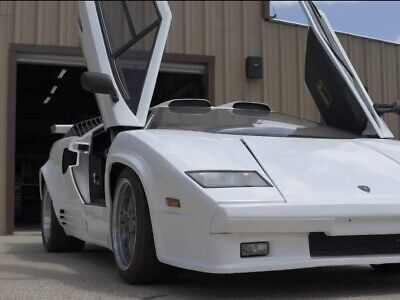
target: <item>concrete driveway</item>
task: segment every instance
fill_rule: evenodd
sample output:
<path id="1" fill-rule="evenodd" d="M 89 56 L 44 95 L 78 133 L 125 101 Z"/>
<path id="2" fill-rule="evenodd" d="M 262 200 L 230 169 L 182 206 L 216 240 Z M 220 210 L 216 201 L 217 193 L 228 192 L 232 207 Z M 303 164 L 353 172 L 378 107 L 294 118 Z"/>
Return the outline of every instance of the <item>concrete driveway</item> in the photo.
<path id="1" fill-rule="evenodd" d="M 319 298 L 352 299 L 400 298 L 400 275 L 389 275 L 376 272 L 366 266 L 354 267 L 337 267 L 238 275 L 209 275 L 186 271 L 182 272 L 176 283 L 163 285 L 139 286 L 132 286 L 122 283 L 113 267 L 113 260 L 111 252 L 90 245 L 82 253 L 66 253 L 48 254 L 42 249 L 40 233 L 36 231 L 17 232 L 14 236 L 0 236 L 0 299 L 107 299 L 111 298 L 148 299 L 212 299 L 216 298 L 229 299 L 302 299 Z"/>

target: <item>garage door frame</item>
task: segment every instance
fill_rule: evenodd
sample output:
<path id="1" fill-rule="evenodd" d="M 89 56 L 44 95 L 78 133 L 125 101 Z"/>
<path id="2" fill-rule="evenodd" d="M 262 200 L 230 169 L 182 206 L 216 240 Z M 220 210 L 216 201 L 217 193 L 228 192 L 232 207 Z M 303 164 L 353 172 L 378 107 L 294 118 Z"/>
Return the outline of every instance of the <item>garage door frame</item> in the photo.
<path id="1" fill-rule="evenodd" d="M 11 44 L 9 50 L 8 90 L 7 109 L 7 133 L 6 172 L 6 234 L 12 234 L 15 228 L 14 219 L 15 183 L 15 141 L 16 119 L 16 108 L 17 76 L 17 65 L 20 57 L 32 55 L 59 57 L 61 63 L 67 57 L 72 58 L 71 61 L 78 60 L 83 55 L 80 47 L 30 45 L 26 44 Z M 173 64 L 192 64 L 203 65 L 205 68 L 205 79 L 207 98 L 213 101 L 215 93 L 215 58 L 214 56 L 165 53 L 163 57 L 163 62 Z"/>

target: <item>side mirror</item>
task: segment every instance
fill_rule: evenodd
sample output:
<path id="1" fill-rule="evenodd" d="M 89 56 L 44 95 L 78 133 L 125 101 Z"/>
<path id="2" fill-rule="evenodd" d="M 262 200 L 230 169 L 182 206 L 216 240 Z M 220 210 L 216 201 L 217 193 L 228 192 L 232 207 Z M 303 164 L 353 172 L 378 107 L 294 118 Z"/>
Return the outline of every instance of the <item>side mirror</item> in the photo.
<path id="1" fill-rule="evenodd" d="M 113 85 L 111 77 L 108 74 L 96 72 L 84 72 L 81 76 L 81 84 L 83 88 L 87 91 L 94 93 L 101 94 L 107 94 L 111 96 L 113 102 L 118 102 L 118 97 Z"/>
<path id="2" fill-rule="evenodd" d="M 400 114 L 400 100 L 396 100 L 391 104 L 381 104 L 375 103 L 374 106 L 375 111 L 377 112 L 379 116 L 381 116 L 386 113 L 395 113 Z"/>

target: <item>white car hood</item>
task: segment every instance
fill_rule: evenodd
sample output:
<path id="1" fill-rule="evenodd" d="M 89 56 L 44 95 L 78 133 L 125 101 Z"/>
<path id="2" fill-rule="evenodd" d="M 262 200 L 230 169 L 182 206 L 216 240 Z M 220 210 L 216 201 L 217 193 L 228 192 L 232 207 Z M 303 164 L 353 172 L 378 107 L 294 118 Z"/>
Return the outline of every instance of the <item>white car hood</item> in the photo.
<path id="1" fill-rule="evenodd" d="M 363 139 L 343 140 L 296 138 L 262 137 L 247 136 L 242 138 L 267 173 L 288 203 L 377 203 L 391 203 L 400 201 L 400 165 L 396 159 L 400 157 L 400 151 L 393 150 L 400 147 L 395 141 L 388 142 Z M 370 188 L 370 193 L 361 190 L 358 186 L 366 186 Z"/>

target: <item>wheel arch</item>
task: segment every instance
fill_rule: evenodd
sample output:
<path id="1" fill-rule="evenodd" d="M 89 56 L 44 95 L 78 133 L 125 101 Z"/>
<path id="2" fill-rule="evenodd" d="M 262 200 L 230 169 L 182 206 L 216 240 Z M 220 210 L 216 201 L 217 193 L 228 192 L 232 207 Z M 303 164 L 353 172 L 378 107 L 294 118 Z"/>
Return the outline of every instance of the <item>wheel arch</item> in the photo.
<path id="1" fill-rule="evenodd" d="M 154 216 L 154 204 L 151 200 L 153 196 L 149 184 L 153 179 L 153 175 L 148 165 L 144 162 L 142 162 L 137 158 L 130 155 L 126 156 L 120 155 L 122 156 L 110 156 L 107 161 L 105 183 L 106 181 L 106 206 L 110 208 L 108 213 L 110 228 L 110 241 L 111 239 L 111 225 L 112 211 L 113 199 L 119 173 L 125 168 L 129 168 L 137 176 L 141 183 L 146 197 L 146 201 L 149 209 L 155 247 L 157 255 L 159 257 L 160 244 L 159 246 L 160 241 L 158 237 L 159 234 L 158 229 L 157 222 Z"/>
<path id="2" fill-rule="evenodd" d="M 39 173 L 39 192 L 41 201 L 43 201 L 43 195 L 44 187 L 46 183 L 46 182 L 42 173 L 42 171 L 40 168 Z"/>
<path id="3" fill-rule="evenodd" d="M 117 184 L 117 180 L 119 175 L 124 168 L 131 168 L 122 163 L 116 162 L 111 165 L 110 170 L 108 175 L 109 181 L 109 187 L 110 199 L 110 203 L 114 202 L 113 201 L 113 196 L 115 192 L 115 189 Z"/>
<path id="4" fill-rule="evenodd" d="M 124 168 L 129 168 L 139 179 L 143 187 L 147 200 L 149 199 L 149 195 L 148 191 L 149 189 L 146 185 L 148 176 L 141 171 L 144 168 L 139 166 L 132 162 L 128 162 L 124 159 L 113 159 L 113 162 L 107 163 L 108 167 L 106 167 L 106 203 L 110 205 L 109 207 L 112 207 L 113 198 L 115 190 L 117 184 L 117 180 L 120 173 Z M 148 173 L 148 171 L 145 172 Z"/>
<path id="5" fill-rule="evenodd" d="M 107 160 L 105 177 L 106 197 L 106 205 L 111 208 L 112 206 L 112 202 L 116 185 L 117 183 L 118 176 L 122 169 L 126 167 L 133 171 L 140 181 L 143 187 L 146 197 L 150 211 L 150 212 L 154 209 L 151 202 L 152 194 L 150 186 L 150 182 L 153 182 L 153 174 L 150 166 L 142 159 L 135 155 L 129 154 L 121 154 L 116 156 L 114 155 L 109 156 Z"/>
<path id="6" fill-rule="evenodd" d="M 43 165 L 41 169 L 39 171 L 39 185 L 40 199 L 43 200 L 43 195 L 44 189 L 46 186 L 48 192 L 53 200 L 53 203 L 56 197 L 57 193 L 57 185 L 61 185 L 60 178 L 58 178 L 56 169 L 54 165 L 51 161 L 47 161 L 45 165 Z"/>

